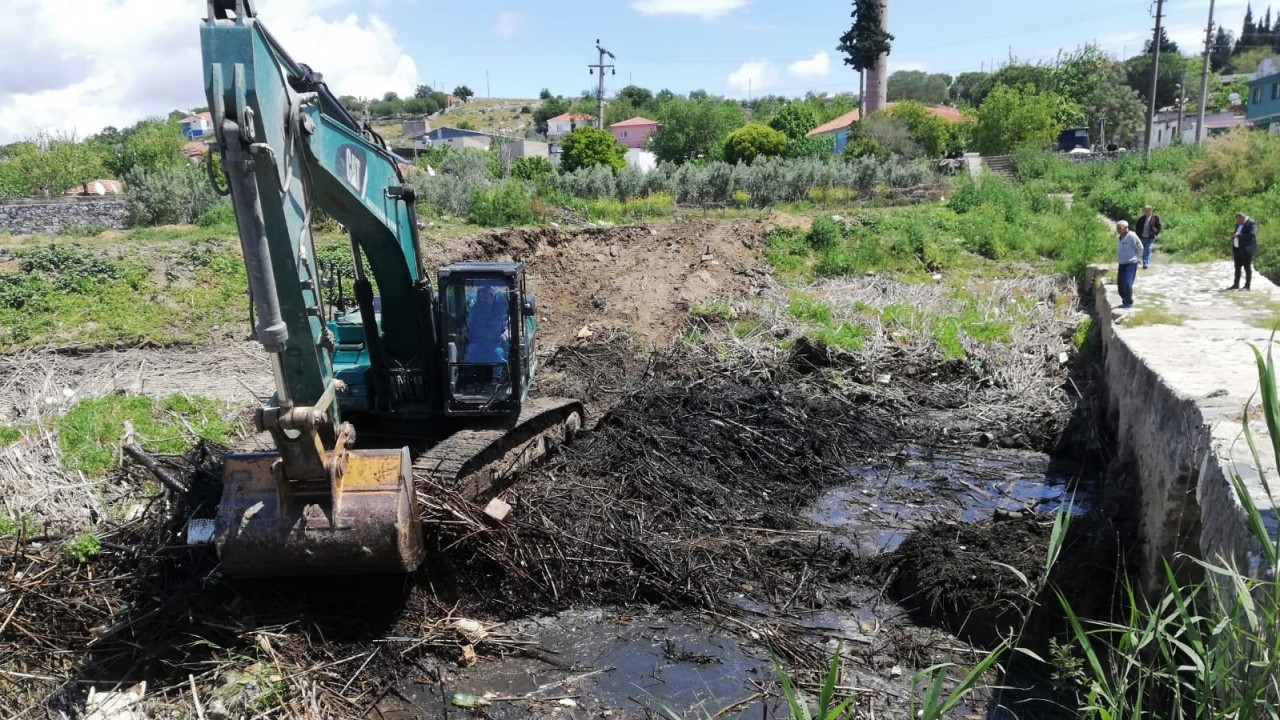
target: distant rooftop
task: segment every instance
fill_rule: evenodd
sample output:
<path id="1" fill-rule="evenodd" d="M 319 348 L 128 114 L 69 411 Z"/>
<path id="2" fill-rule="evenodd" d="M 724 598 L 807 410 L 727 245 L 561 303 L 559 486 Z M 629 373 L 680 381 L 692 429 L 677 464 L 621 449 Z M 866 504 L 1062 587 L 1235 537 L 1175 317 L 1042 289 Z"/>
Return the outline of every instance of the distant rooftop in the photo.
<path id="1" fill-rule="evenodd" d="M 637 116 L 626 120 L 624 120 L 609 126 L 611 128 L 625 127 L 658 124 L 657 121 L 652 120 L 642 117 Z"/>

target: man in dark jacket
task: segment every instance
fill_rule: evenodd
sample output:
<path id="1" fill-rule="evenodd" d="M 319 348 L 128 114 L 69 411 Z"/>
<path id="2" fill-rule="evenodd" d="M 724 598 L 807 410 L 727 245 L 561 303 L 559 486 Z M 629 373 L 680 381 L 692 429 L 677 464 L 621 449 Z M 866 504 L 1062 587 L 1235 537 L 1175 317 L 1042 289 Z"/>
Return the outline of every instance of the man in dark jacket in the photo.
<path id="1" fill-rule="evenodd" d="M 1233 258 L 1235 267 L 1234 284 L 1227 289 L 1232 290 L 1240 290 L 1240 280 L 1242 268 L 1244 270 L 1245 280 L 1244 290 L 1250 290 L 1252 270 L 1251 263 L 1257 247 L 1257 222 L 1243 213 L 1237 213 L 1235 217 L 1236 227 L 1232 235 Z"/>
<path id="2" fill-rule="evenodd" d="M 1145 269 L 1149 267 L 1153 246 L 1162 229 L 1161 218 L 1154 213 L 1151 204 L 1144 207 L 1142 216 L 1135 223 L 1134 230 L 1141 240 L 1143 246 L 1142 263 L 1142 268 Z"/>

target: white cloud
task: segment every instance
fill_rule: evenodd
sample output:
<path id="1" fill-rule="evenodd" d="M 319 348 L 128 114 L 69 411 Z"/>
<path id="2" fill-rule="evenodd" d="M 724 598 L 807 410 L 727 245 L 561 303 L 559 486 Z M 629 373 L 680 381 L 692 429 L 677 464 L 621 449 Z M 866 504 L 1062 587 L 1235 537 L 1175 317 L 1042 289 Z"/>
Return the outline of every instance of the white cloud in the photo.
<path id="1" fill-rule="evenodd" d="M 748 5 L 748 0 L 634 0 L 631 4 L 632 8 L 643 14 L 652 15 L 681 15 L 692 16 L 707 20 L 716 18 Z"/>
<path id="2" fill-rule="evenodd" d="M 90 135 L 108 125 L 124 127 L 142 118 L 207 104 L 204 94 L 199 33 L 204 4 L 123 0 L 106 4 L 98 0 L 66 0 L 57 4 L 33 0 L 9 0 L 6 15 L 24 18 L 23 23 L 0 23 L 0 125 L 0 144 L 31 136 L 42 130 Z M 295 61 L 305 63 L 322 74 L 334 93 L 373 96 L 392 90 L 405 94 L 411 92 L 419 80 L 415 63 L 399 45 L 392 27 L 375 15 L 350 14 L 328 21 L 320 13 L 364 6 L 351 0 L 258 0 L 259 16 Z"/>
<path id="3" fill-rule="evenodd" d="M 764 60 L 754 60 L 745 62 L 735 71 L 729 75 L 727 81 L 728 87 L 731 92 L 741 96 L 759 93 L 778 84 L 780 74 L 771 62 Z"/>
<path id="4" fill-rule="evenodd" d="M 788 75 L 800 79 L 813 79 L 825 77 L 830 71 L 830 55 L 825 51 L 820 51 L 811 58 L 797 61 L 792 63 L 788 66 Z"/>
<path id="5" fill-rule="evenodd" d="M 514 11 L 505 11 L 499 13 L 496 18 L 493 33 L 497 38 L 511 38 L 523 33 L 525 26 L 525 18 L 522 13 Z"/>
<path id="6" fill-rule="evenodd" d="M 888 61 L 888 69 L 890 73 L 898 71 L 914 71 L 923 72 L 928 70 L 928 66 L 924 63 L 918 62 L 895 62 L 891 57 Z"/>

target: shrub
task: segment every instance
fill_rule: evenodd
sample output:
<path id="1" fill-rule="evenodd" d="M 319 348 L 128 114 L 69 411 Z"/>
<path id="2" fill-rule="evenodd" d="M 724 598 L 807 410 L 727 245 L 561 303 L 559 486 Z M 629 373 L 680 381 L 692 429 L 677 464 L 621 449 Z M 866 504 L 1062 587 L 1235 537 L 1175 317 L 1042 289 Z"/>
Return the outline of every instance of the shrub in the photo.
<path id="1" fill-rule="evenodd" d="M 546 158 L 534 156 L 527 156 L 516 159 L 511 168 L 511 177 L 521 180 L 536 182 L 542 181 L 555 172 L 554 168 Z"/>
<path id="2" fill-rule="evenodd" d="M 932 113 L 924 104 L 914 101 L 901 101 L 886 109 L 887 114 L 905 124 L 912 142 L 919 147 L 925 156 L 935 158 L 941 157 L 951 151 L 958 149 L 958 138 L 956 130 L 952 123 Z"/>
<path id="3" fill-rule="evenodd" d="M 1280 140 L 1271 135 L 1244 128 L 1236 128 L 1221 136 L 1206 142 L 1204 157 L 1196 161 L 1187 169 L 1187 179 L 1192 190 L 1201 190 L 1212 197 L 1228 199 L 1262 192 L 1280 182 Z"/>
<path id="4" fill-rule="evenodd" d="M 498 155 L 490 151 L 476 148 L 463 148 L 461 149 L 451 149 L 441 156 L 439 169 L 441 173 L 459 178 L 471 184 L 476 184 L 482 179 L 493 180 L 501 177 L 501 165 Z"/>
<path id="5" fill-rule="evenodd" d="M 563 192 L 575 198 L 590 199 L 600 199 L 613 197 L 616 192 L 614 173 L 610 167 L 597 165 L 570 172 L 562 172 L 549 178 L 549 186 L 554 190 Z"/>
<path id="6" fill-rule="evenodd" d="M 535 198 L 524 181 L 510 179 L 489 191 L 473 191 L 467 216 L 469 222 L 486 227 L 524 225 L 538 222 L 541 218 L 535 207 Z"/>
<path id="7" fill-rule="evenodd" d="M 571 172 L 578 169 L 602 166 L 618 171 L 625 166 L 625 148 L 621 146 L 610 132 L 589 126 L 584 126 L 575 129 L 563 138 L 562 145 L 562 167 L 567 171 Z"/>
<path id="8" fill-rule="evenodd" d="M 201 227 L 234 226 L 236 223 L 236 219 L 232 205 L 228 202 L 219 202 L 207 211 L 199 216 L 196 220 L 196 224 Z"/>
<path id="9" fill-rule="evenodd" d="M 124 179 L 124 197 L 128 224 L 132 226 L 146 226 L 170 224 L 189 224 L 214 207 L 221 200 L 210 184 L 203 170 L 191 164 L 173 167 L 160 167 L 153 169 L 135 168 Z"/>
<path id="10" fill-rule="evenodd" d="M 786 151 L 788 140 L 786 135 L 780 131 L 759 123 L 751 123 L 729 133 L 725 140 L 724 155 L 727 162 L 733 164 L 741 162 L 750 163 L 758 157 L 777 157 L 783 155 Z"/>
<path id="11" fill-rule="evenodd" d="M 615 177 L 615 185 L 617 198 L 624 202 L 646 194 L 646 178 L 644 173 L 637 168 L 628 165 L 618 172 Z"/>
<path id="12" fill-rule="evenodd" d="M 805 239 L 811 248 L 821 251 L 836 247 L 843 235 L 841 226 L 830 217 L 820 216 L 813 220 L 811 227 Z"/>

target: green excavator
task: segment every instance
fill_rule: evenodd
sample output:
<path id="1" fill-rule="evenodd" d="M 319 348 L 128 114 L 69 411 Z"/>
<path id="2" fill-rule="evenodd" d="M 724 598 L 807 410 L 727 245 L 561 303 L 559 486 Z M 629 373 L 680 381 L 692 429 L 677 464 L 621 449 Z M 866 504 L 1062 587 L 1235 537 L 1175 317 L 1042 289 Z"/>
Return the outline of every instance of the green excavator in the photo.
<path id="1" fill-rule="evenodd" d="M 293 61 L 256 16 L 251 0 L 209 0 L 201 35 L 205 87 L 227 192 L 233 204 L 248 283 L 253 336 L 269 354 L 276 392 L 255 414 L 256 436 L 228 452 L 212 537 L 224 572 L 232 577 L 412 572 L 424 556 L 417 477 L 451 484 L 475 500 L 500 491 L 513 473 L 580 429 L 585 412 L 578 401 L 528 398 L 535 369 L 536 306 L 521 263 L 473 262 L 441 267 L 434 285 L 421 256 L 413 188 L 406 183 L 397 159 L 368 124 L 355 120 L 310 67 Z M 354 263 L 354 309 L 322 298 L 343 285 L 319 265 L 311 232 L 313 209 L 320 208 L 347 229 Z"/>

